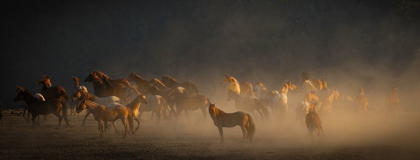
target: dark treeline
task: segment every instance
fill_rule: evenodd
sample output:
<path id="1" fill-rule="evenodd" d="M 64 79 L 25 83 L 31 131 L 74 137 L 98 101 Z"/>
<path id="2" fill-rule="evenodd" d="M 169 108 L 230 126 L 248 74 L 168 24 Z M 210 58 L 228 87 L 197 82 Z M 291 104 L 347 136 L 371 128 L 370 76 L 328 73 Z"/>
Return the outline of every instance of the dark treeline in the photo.
<path id="1" fill-rule="evenodd" d="M 262 75 L 271 74 L 275 77 L 289 77 L 293 75 L 296 81 L 301 70 L 317 72 L 318 69 L 344 70 L 348 72 L 359 72 L 365 66 L 370 66 L 394 76 L 401 76 L 419 61 L 417 56 L 420 52 L 420 0 L 375 0 L 371 1 L 359 0 L 338 1 L 334 0 L 284 0 L 260 1 L 250 0 L 228 1 L 123 1 L 115 2 L 93 1 L 33 1 L 20 1 L 2 2 L 2 32 L 3 44 L 1 48 L 2 80 L 0 96 L 5 108 L 14 108 L 21 107 L 12 101 L 15 95 L 15 85 L 21 85 L 33 92 L 39 92 L 41 87 L 38 83 L 44 73 L 51 76 L 53 85 L 61 85 L 69 91 L 73 83 L 70 76 L 79 76 L 82 80 L 93 70 L 100 70 L 116 78 L 127 77 L 130 72 L 135 72 L 148 79 L 166 74 L 172 75 L 181 80 L 200 80 L 219 81 L 224 73 L 230 73 L 245 79 L 255 80 Z"/>

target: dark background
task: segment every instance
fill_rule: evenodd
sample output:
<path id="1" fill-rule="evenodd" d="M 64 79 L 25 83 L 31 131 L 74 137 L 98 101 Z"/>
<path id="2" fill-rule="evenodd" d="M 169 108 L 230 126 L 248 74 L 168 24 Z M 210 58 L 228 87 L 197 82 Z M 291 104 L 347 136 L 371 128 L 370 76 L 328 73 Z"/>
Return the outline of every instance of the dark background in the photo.
<path id="1" fill-rule="evenodd" d="M 334 73 L 358 78 L 367 87 L 383 76 L 387 79 L 383 86 L 408 84 L 418 86 L 417 82 L 420 50 L 420 0 L 375 0 L 371 1 L 359 0 L 274 0 L 261 1 L 251 0 L 229 1 L 222 0 L 218 1 L 120 1 L 116 2 L 96 1 L 27 1 L 18 0 L 1 2 L 2 14 L 1 80 L 0 91 L 0 98 L 3 102 L 3 108 L 16 108 L 21 106 L 12 101 L 16 94 L 14 85 L 21 85 L 33 92 L 39 92 L 42 86 L 37 84 L 44 74 L 51 75 L 53 85 L 61 85 L 69 92 L 73 84 L 71 76 L 78 76 L 83 80 L 93 70 L 100 70 L 114 78 L 126 78 L 130 72 L 135 72 L 146 79 L 159 78 L 165 74 L 174 76 L 181 81 L 195 81 L 204 94 L 215 90 L 213 86 L 219 83 L 224 73 L 230 73 L 242 81 L 263 81 L 277 87 L 285 78 L 299 84 L 300 71 L 309 71 L 313 77 L 330 76 Z M 370 76 L 379 72 L 379 76 Z"/>

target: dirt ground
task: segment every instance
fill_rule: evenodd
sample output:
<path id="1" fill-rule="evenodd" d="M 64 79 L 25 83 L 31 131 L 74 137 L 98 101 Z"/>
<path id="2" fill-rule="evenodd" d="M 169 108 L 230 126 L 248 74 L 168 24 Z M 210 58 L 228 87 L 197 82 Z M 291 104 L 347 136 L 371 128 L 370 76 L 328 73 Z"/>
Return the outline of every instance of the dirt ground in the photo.
<path id="1" fill-rule="evenodd" d="M 323 118 L 325 137 L 312 142 L 308 136 L 306 128 L 293 122 L 293 112 L 289 113 L 287 121 L 280 124 L 271 114 L 270 121 L 264 121 L 256 115 L 256 134 L 253 142 L 246 141 L 241 144 L 241 132 L 239 127 L 225 129 L 225 143 L 221 143 L 217 128 L 213 125 L 210 116 L 204 119 L 200 111 L 191 112 L 189 121 L 183 113 L 177 123 L 173 116 L 157 125 L 157 119 L 150 120 L 150 113 L 143 114 L 141 126 L 136 135 L 130 135 L 126 138 L 122 138 L 123 127 L 120 121 L 116 123 L 121 134 L 116 134 L 113 129 L 109 130 L 105 136 L 101 139 L 97 127 L 97 123 L 92 116 L 88 118 L 85 128 L 81 127 L 84 112 L 69 118 L 73 127 L 66 127 L 64 121 L 61 129 L 56 129 L 58 121 L 54 115 L 47 116 L 47 120 L 40 119 L 41 125 L 32 129 L 32 123 L 28 123 L 17 110 L 6 110 L 4 114 L 4 124 L 0 126 L 0 159 L 358 159 L 420 159 L 420 113 L 400 112 L 394 120 L 385 120 L 383 116 L 373 116 L 358 119 L 354 116 L 335 115 Z"/>

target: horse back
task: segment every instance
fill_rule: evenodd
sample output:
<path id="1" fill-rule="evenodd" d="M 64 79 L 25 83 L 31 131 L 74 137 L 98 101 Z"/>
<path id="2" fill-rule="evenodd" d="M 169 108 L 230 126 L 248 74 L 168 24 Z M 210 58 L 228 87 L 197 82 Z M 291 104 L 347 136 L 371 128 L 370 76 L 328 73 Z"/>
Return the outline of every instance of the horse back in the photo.
<path id="1" fill-rule="evenodd" d="M 230 113 L 220 113 L 218 114 L 216 119 L 214 119 L 214 125 L 220 127 L 228 127 L 228 128 L 237 126 L 237 125 L 241 126 L 243 125 L 247 122 L 248 118 L 246 113 L 239 111 L 238 112 Z"/>

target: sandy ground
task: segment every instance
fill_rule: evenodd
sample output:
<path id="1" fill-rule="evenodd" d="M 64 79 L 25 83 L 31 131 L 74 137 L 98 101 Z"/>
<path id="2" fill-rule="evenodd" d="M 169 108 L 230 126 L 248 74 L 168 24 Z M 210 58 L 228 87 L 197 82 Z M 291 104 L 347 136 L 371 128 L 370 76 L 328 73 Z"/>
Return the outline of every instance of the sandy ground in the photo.
<path id="1" fill-rule="evenodd" d="M 70 118 L 72 127 L 67 127 L 63 125 L 61 129 L 56 129 L 58 121 L 54 115 L 47 116 L 47 120 L 40 119 L 41 125 L 32 130 L 32 124 L 27 122 L 16 109 L 14 114 L 4 110 L 4 124 L 0 126 L 0 159 L 147 159 L 358 159 L 420 159 L 420 118 L 419 113 L 413 113 L 407 112 L 399 113 L 395 121 L 386 121 L 383 117 L 379 116 L 355 120 L 355 116 L 347 116 L 337 115 L 324 118 L 324 124 L 325 138 L 311 142 L 305 127 L 300 125 L 295 125 L 292 120 L 293 112 L 288 114 L 289 120 L 279 125 L 272 115 L 269 121 L 264 122 L 256 115 L 256 133 L 254 141 L 241 143 L 241 133 L 239 127 L 225 129 L 225 143 L 221 143 L 217 128 L 213 124 L 209 116 L 204 120 L 201 111 L 190 112 L 191 120 L 186 119 L 184 113 L 177 123 L 172 116 L 169 120 L 163 120 L 157 126 L 156 119 L 150 121 L 150 113 L 145 113 L 139 130 L 136 135 L 130 135 L 126 139 L 122 138 L 123 127 L 120 121 L 116 123 L 121 134 L 116 134 L 113 129 L 109 130 L 105 136 L 101 139 L 97 127 L 97 123 L 91 116 L 87 120 L 87 124 L 84 129 L 81 125 L 84 113 L 79 114 Z"/>

